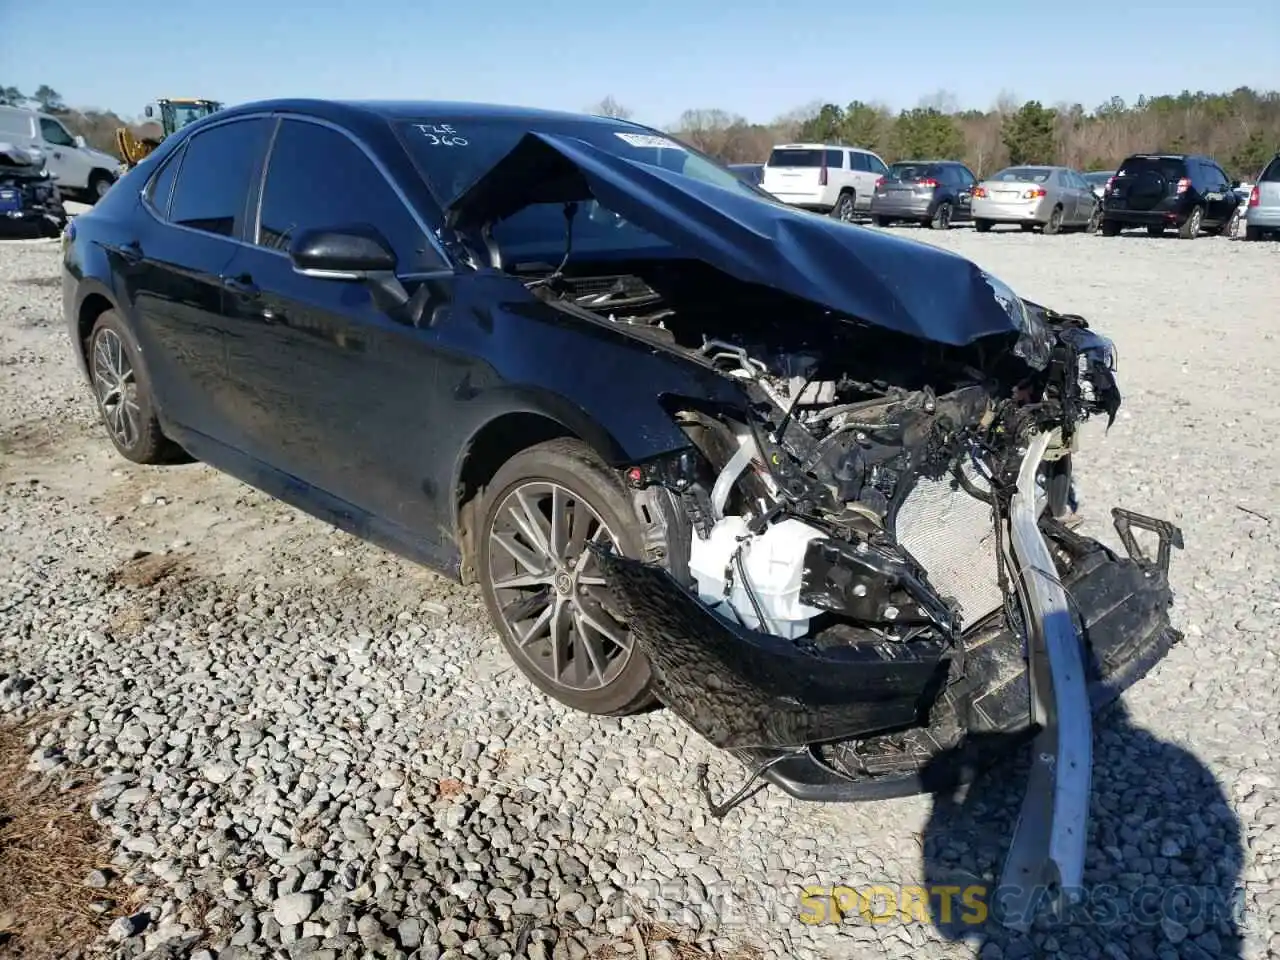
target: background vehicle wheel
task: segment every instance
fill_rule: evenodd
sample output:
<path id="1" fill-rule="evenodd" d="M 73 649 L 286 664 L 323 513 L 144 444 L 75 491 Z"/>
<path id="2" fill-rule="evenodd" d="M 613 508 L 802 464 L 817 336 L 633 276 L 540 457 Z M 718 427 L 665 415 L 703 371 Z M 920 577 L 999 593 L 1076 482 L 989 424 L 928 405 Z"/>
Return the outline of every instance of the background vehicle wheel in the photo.
<path id="1" fill-rule="evenodd" d="M 889 227 L 893 222 L 893 218 L 882 216 L 876 216 L 872 219 L 877 227 Z"/>
<path id="2" fill-rule="evenodd" d="M 478 571 L 485 602 L 504 646 L 525 675 L 547 695 L 572 708 L 593 714 L 622 715 L 635 712 L 651 703 L 649 665 L 632 640 L 624 622 L 611 609 L 597 560 L 585 546 L 589 542 L 611 545 L 625 555 L 638 556 L 641 548 L 640 530 L 629 495 L 618 478 L 588 446 L 576 440 L 557 439 L 526 449 L 501 467 L 491 483 L 483 511 L 478 543 Z"/>
<path id="3" fill-rule="evenodd" d="M 986 232 L 990 231 L 993 225 L 992 221 L 981 219 L 975 219 L 974 224 L 975 230 L 978 232 Z"/>
<path id="4" fill-rule="evenodd" d="M 1062 208 L 1056 206 L 1052 211 L 1049 219 L 1044 226 L 1043 231 L 1044 235 L 1053 235 L 1058 234 L 1061 230 L 1063 218 L 1063 212 Z"/>
<path id="5" fill-rule="evenodd" d="M 1032 223 L 1022 223 L 1018 225 L 1022 233 L 1023 232 L 1032 232 L 1038 224 Z"/>
<path id="6" fill-rule="evenodd" d="M 852 222 L 854 218 L 856 198 L 854 192 L 846 192 L 841 194 L 832 210 L 831 215 L 834 218 L 846 222 Z"/>
<path id="7" fill-rule="evenodd" d="M 1246 223 L 1245 232 L 1245 239 L 1248 241 L 1261 241 L 1263 238 L 1263 232 L 1261 227 L 1249 226 Z"/>
<path id="8" fill-rule="evenodd" d="M 947 230 L 951 227 L 952 208 L 950 203 L 944 201 L 937 208 L 931 220 L 925 222 L 931 229 L 940 230 Z"/>
<path id="9" fill-rule="evenodd" d="M 1102 235 L 1106 237 L 1114 237 L 1120 235 L 1121 229 L 1119 222 L 1103 219 L 1101 226 Z"/>
<path id="10" fill-rule="evenodd" d="M 1198 206 L 1193 208 L 1187 219 L 1179 228 L 1178 234 L 1181 239 L 1194 239 L 1199 236 L 1203 220 L 1203 209 Z"/>
<path id="11" fill-rule="evenodd" d="M 1088 221 L 1085 228 L 1086 232 L 1092 234 L 1098 232 L 1102 222 L 1102 210 L 1096 206 Z"/>
<path id="12" fill-rule="evenodd" d="M 115 311 L 109 310 L 99 316 L 90 335 L 87 354 L 90 377 L 103 421 L 113 445 L 122 456 L 136 463 L 151 465 L 171 463 L 184 458 L 186 454 L 164 435 L 156 415 L 150 384 L 140 362 L 140 352 L 131 332 Z"/>
<path id="13" fill-rule="evenodd" d="M 1164 228 L 1159 226 L 1150 226 L 1146 228 L 1147 235 L 1150 237 L 1157 238 L 1163 236 L 1164 232 Z"/>
<path id="14" fill-rule="evenodd" d="M 113 178 L 107 173 L 100 171 L 95 171 L 90 178 L 88 185 L 88 198 L 91 203 L 95 204 L 105 196 L 114 182 Z"/>

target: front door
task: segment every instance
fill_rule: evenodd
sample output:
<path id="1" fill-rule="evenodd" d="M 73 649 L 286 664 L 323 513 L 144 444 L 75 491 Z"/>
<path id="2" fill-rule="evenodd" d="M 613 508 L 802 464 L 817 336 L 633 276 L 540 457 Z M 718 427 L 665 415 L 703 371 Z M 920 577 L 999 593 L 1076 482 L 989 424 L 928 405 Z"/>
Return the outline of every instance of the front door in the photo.
<path id="1" fill-rule="evenodd" d="M 87 188 L 90 170 L 89 161 L 83 156 L 69 131 L 58 120 L 41 115 L 38 119 L 40 142 L 34 145 L 44 152 L 49 172 L 57 175 L 60 187 L 73 189 Z"/>
<path id="2" fill-rule="evenodd" d="M 223 124 L 197 134 L 165 160 L 143 192 L 142 202 L 148 215 L 134 218 L 139 233 L 107 254 L 115 258 L 132 306 L 133 323 L 163 415 L 184 429 L 225 443 L 232 414 L 227 388 L 224 339 L 221 330 L 224 305 L 223 276 L 238 247 L 250 185 L 260 165 L 270 129 L 270 120 L 250 118 Z"/>
<path id="3" fill-rule="evenodd" d="M 284 118 L 274 138 L 262 190 L 259 221 L 229 267 L 226 323 L 229 386 L 236 394 L 235 443 L 250 456 L 383 522 L 437 546 L 449 518 L 447 492 L 426 488 L 433 456 L 432 438 L 442 436 L 439 423 L 451 399 L 439 376 L 440 352 L 431 322 L 416 327 L 388 315 L 374 302 L 368 285 L 361 281 L 319 278 L 296 272 L 287 251 L 301 231 L 370 225 L 382 233 L 398 256 L 398 275 L 410 291 L 427 282 L 432 290 L 422 315 L 438 322 L 452 297 L 453 275 L 428 240 L 422 224 L 359 145 L 338 129 L 301 119 Z"/>

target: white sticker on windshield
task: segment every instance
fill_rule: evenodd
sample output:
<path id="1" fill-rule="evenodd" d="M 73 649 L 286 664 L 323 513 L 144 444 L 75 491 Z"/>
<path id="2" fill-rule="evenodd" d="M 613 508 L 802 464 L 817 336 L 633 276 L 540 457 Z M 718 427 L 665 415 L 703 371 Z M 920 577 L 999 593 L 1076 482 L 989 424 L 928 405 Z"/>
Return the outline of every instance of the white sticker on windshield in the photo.
<path id="1" fill-rule="evenodd" d="M 635 147 L 679 150 L 683 152 L 684 148 L 679 144 L 667 138 L 658 135 L 615 132 L 616 136 L 630 145 Z"/>

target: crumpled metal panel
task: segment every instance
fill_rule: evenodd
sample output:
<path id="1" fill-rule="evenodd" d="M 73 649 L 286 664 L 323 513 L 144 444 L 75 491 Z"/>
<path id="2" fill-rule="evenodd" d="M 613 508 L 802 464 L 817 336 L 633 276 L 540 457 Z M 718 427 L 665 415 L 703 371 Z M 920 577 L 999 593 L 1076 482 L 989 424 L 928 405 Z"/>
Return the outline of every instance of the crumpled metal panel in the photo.
<path id="1" fill-rule="evenodd" d="M 626 616 L 633 638 L 650 663 L 657 697 L 709 741 L 718 747 L 797 747 L 818 741 L 848 738 L 917 723 L 939 689 L 949 667 L 940 645 L 923 641 L 893 645 L 892 658 L 883 648 L 891 645 L 846 646 L 820 650 L 801 643 L 746 630 L 714 614 L 663 569 L 596 548 L 613 598 Z"/>
<path id="2" fill-rule="evenodd" d="M 739 280 L 773 288 L 884 329 L 943 344 L 964 346 L 986 336 L 1024 333 L 1035 319 L 1003 307 L 985 273 L 974 263 L 954 253 L 886 233 L 821 217 L 742 190 L 731 189 L 617 156 L 567 134 L 531 132 L 449 205 L 449 226 L 471 230 L 508 217 L 530 204 L 581 201 L 593 198 L 628 221 Z"/>
<path id="3" fill-rule="evenodd" d="M 937 479 L 921 476 L 899 508 L 893 523 L 897 540 L 925 570 L 930 584 L 941 597 L 958 601 L 961 626 L 972 625 L 1002 606 L 1003 598 L 999 584 L 997 540 L 991 506 L 968 492 L 949 474 Z M 961 468 L 969 482 L 984 493 L 990 490 L 989 483 L 966 460 Z"/>

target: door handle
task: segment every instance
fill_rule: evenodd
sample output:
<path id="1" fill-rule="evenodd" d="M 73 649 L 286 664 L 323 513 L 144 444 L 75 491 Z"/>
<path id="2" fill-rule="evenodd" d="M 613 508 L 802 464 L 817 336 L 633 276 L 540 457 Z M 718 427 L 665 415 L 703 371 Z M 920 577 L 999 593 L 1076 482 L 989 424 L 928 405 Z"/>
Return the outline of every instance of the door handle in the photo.
<path id="1" fill-rule="evenodd" d="M 227 290 L 239 296 L 251 299 L 257 299 L 261 294 L 261 290 L 254 282 L 251 276 L 247 274 L 242 274 L 234 277 L 224 276 L 220 278 L 223 285 Z"/>
<path id="2" fill-rule="evenodd" d="M 133 240 L 125 244 L 114 247 L 114 250 L 127 264 L 134 265 L 141 262 L 145 256 L 138 240 Z"/>
<path id="3" fill-rule="evenodd" d="M 59 151 L 54 151 L 53 153 L 53 157 L 57 159 L 61 159 L 63 154 Z"/>

